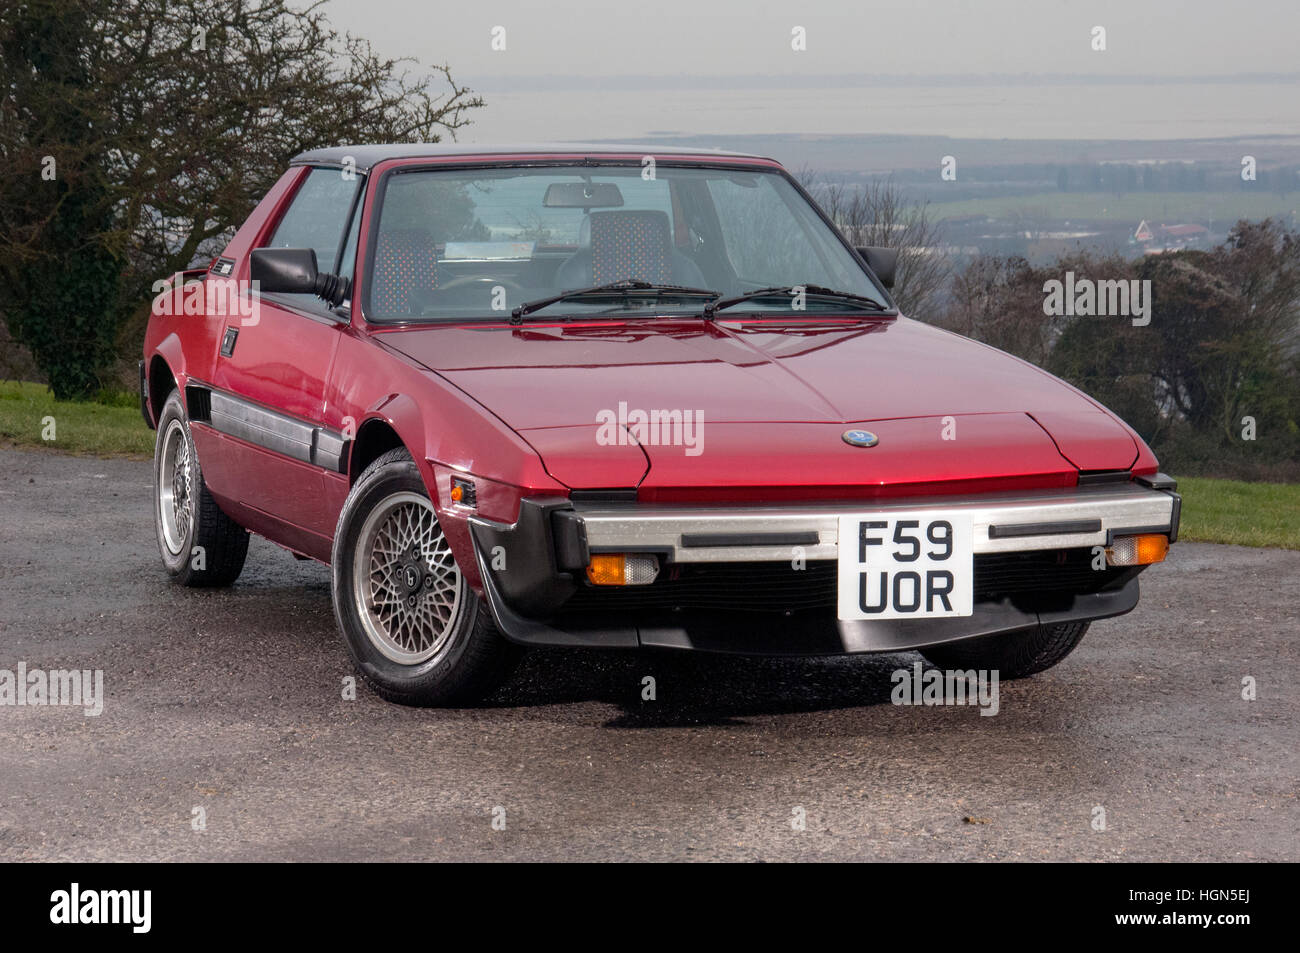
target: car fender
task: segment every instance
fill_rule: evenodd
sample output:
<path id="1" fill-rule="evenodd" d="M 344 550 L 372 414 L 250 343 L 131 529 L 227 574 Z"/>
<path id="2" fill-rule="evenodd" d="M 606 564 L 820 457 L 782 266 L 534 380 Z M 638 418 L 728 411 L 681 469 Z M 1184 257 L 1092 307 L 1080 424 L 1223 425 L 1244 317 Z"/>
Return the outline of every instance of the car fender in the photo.
<path id="1" fill-rule="evenodd" d="M 184 349 L 177 333 L 173 330 L 146 351 L 145 364 L 146 382 L 148 386 L 146 397 L 155 427 L 162 408 L 153 405 L 152 395 L 154 391 L 153 366 L 155 357 L 161 357 L 165 363 L 181 394 L 182 405 L 185 406 L 185 385 L 188 379 L 188 372 L 184 354 Z"/>
<path id="2" fill-rule="evenodd" d="M 380 420 L 395 433 L 414 461 L 434 507 L 435 513 L 460 568 L 470 586 L 481 593 L 481 581 L 468 522 L 470 516 L 481 514 L 511 523 L 517 518 L 520 500 L 526 491 L 536 492 L 543 481 L 542 489 L 551 489 L 563 493 L 563 488 L 546 476 L 535 453 L 525 442 L 501 425 L 483 428 L 478 437 L 490 445 L 494 435 L 497 442 L 508 441 L 523 464 L 515 470 L 507 466 L 486 474 L 471 472 L 474 459 L 462 459 L 467 440 L 463 432 L 467 425 L 463 418 L 441 428 L 436 414 L 426 413 L 417 400 L 407 394 L 390 394 L 377 401 L 365 413 L 355 432 L 359 435 L 368 424 Z M 460 474 L 471 476 L 477 488 L 476 507 L 457 505 L 450 500 L 451 477 Z M 487 458 L 498 464 L 500 454 L 493 453 Z"/>

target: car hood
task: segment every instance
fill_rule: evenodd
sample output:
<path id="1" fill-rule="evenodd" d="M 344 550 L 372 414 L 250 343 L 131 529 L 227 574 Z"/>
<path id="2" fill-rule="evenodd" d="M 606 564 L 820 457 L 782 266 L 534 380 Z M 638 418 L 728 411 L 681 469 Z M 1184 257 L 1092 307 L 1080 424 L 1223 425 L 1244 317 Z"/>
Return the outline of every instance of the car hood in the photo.
<path id="1" fill-rule="evenodd" d="M 923 434 L 939 434 L 944 417 L 998 417 L 958 429 L 937 451 L 922 454 L 943 472 L 959 470 L 961 458 L 1033 447 L 1076 469 L 1120 469 L 1132 465 L 1139 451 L 1127 428 L 1085 395 L 1041 370 L 997 350 L 919 322 L 901 318 L 866 322 L 712 323 L 666 319 L 605 325 L 439 326 L 384 332 L 382 341 L 434 371 L 493 412 L 538 449 L 553 476 L 569 485 L 594 485 L 574 478 L 594 446 L 609 446 L 607 422 L 625 431 L 637 412 L 678 412 L 705 425 L 704 452 L 689 455 L 682 446 L 658 446 L 644 439 L 621 441 L 606 454 L 628 487 L 632 472 L 701 471 L 700 459 L 711 458 L 710 466 L 739 466 L 761 446 L 766 456 L 801 453 L 804 439 L 838 439 L 846 425 L 899 421 L 873 429 L 905 431 L 912 436 L 894 443 L 895 452 L 907 443 L 915 457 Z M 932 417 L 933 424 L 901 424 Z"/>

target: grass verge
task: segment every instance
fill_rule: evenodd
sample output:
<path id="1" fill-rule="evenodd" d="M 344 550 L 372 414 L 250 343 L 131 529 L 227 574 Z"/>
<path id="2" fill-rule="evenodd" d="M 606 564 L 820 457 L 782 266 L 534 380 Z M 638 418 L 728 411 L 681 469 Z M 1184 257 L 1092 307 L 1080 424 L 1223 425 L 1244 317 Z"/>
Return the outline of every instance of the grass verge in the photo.
<path id="1" fill-rule="evenodd" d="M 1178 478 L 1178 491 L 1183 497 L 1180 540 L 1223 543 L 1249 546 L 1300 549 L 1300 484 L 1255 483 L 1200 477 Z"/>
<path id="2" fill-rule="evenodd" d="M 65 452 L 106 456 L 150 457 L 153 453 L 154 435 L 141 416 L 138 401 L 128 401 L 119 394 L 103 401 L 77 402 L 56 400 L 46 387 L 34 383 L 0 381 L 0 441 L 18 446 L 49 448 Z"/>

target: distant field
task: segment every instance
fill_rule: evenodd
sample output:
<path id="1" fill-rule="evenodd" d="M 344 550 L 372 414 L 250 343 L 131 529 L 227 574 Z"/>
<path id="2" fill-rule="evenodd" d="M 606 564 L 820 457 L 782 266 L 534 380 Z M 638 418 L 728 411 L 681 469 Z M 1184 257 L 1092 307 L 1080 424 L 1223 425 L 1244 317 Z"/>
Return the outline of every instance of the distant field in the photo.
<path id="1" fill-rule="evenodd" d="M 1300 208 L 1300 192 L 1284 196 L 1262 191 L 1255 192 L 1128 193 L 1117 197 L 1112 194 L 1055 192 L 1026 195 L 930 203 L 929 210 L 934 219 L 978 215 L 1006 218 L 1022 215 L 1066 219 L 1124 222 L 1135 226 L 1143 219 L 1155 224 L 1214 221 L 1215 231 L 1240 218 L 1258 220 L 1272 216 L 1290 219 Z"/>
<path id="2" fill-rule="evenodd" d="M 1300 484 L 1249 483 L 1207 478 L 1179 478 L 1179 491 L 1183 498 L 1180 539 L 1184 540 L 1294 549 L 1300 549 Z"/>

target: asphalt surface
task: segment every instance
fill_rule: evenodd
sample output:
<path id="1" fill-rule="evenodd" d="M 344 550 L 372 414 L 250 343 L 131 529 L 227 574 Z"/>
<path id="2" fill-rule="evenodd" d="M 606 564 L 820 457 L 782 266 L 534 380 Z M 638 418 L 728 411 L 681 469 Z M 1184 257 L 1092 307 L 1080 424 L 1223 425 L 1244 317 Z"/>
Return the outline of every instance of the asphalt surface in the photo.
<path id="1" fill-rule="evenodd" d="M 468 710 L 420 710 L 386 704 L 359 685 L 354 702 L 341 697 L 350 667 L 332 616 L 327 571 L 255 538 L 242 579 L 228 591 L 189 591 L 167 583 L 154 547 L 148 463 L 0 449 L 0 669 L 103 669 L 105 701 L 97 718 L 68 707 L 0 707 L 0 860 L 432 860 L 437 859 L 1300 860 L 1300 609 L 1300 553 L 1179 543 L 1169 563 L 1147 571 L 1140 608 L 1125 618 L 1098 623 L 1070 659 L 1034 679 L 1001 685 L 999 714 L 982 718 L 977 708 L 902 707 L 890 704 L 891 671 L 917 662 L 918 654 L 782 661 L 640 653 L 535 652 L 489 704 Z M 641 699 L 645 676 L 656 678 L 657 701 Z M 1245 676 L 1256 679 L 1256 701 L 1240 697 Z"/>

